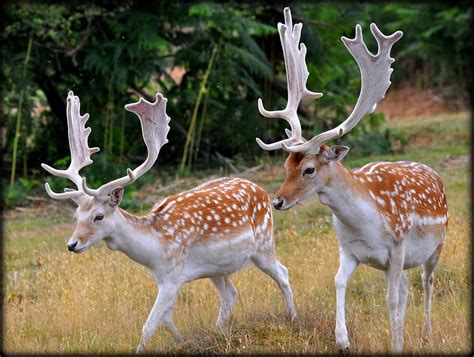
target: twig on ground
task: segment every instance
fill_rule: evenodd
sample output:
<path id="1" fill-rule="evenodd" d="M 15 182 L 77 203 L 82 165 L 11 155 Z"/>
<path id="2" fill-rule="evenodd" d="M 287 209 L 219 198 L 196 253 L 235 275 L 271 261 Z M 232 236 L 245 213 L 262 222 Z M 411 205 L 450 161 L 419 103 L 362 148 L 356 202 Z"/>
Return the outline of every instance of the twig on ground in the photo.
<path id="1" fill-rule="evenodd" d="M 32 212 L 36 210 L 33 208 L 19 207 L 15 207 L 15 210 L 21 212 Z"/>
<path id="2" fill-rule="evenodd" d="M 244 171 L 233 174 L 230 176 L 245 176 L 251 173 L 253 173 L 259 170 L 264 167 L 264 163 L 261 159 L 259 165 L 249 168 L 245 169 Z"/>
<path id="3" fill-rule="evenodd" d="M 43 202 L 48 201 L 48 199 L 44 197 L 32 196 L 26 196 L 27 201 L 28 200 L 35 201 L 39 201 Z"/>
<path id="4" fill-rule="evenodd" d="M 154 190 L 154 193 L 157 194 L 162 192 L 167 191 L 180 185 L 186 182 L 184 179 L 178 179 L 176 180 L 175 180 L 169 184 L 161 187 L 156 190 Z"/>
<path id="5" fill-rule="evenodd" d="M 216 155 L 221 162 L 222 162 L 230 168 L 233 172 L 238 173 L 239 171 L 235 166 L 233 163 L 233 160 L 224 156 L 218 152 L 216 150 Z"/>

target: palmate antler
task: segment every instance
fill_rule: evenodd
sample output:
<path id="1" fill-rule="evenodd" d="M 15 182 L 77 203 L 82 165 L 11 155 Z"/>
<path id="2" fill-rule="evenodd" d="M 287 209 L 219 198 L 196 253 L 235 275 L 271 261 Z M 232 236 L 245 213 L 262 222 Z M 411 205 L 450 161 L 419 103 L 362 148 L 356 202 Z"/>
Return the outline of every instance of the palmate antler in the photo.
<path id="1" fill-rule="evenodd" d="M 94 196 L 103 196 L 108 194 L 117 187 L 127 185 L 134 182 L 151 168 L 157 160 L 161 147 L 168 142 L 167 135 L 170 129 L 169 125 L 170 118 L 166 113 L 166 107 L 167 99 L 163 97 L 160 93 L 156 93 L 156 102 L 151 103 L 142 98 L 137 103 L 127 104 L 125 109 L 136 114 L 140 119 L 141 123 L 142 135 L 147 148 L 147 158 L 140 166 L 133 170 L 127 168 L 127 176 L 115 180 L 105 184 L 99 188 L 94 190 L 87 187 L 85 178 L 83 178 L 82 187 L 83 191 L 89 195 Z"/>
<path id="2" fill-rule="evenodd" d="M 297 113 L 298 106 L 301 101 L 306 98 L 320 98 L 323 94 L 310 91 L 306 88 L 306 84 L 309 73 L 305 62 L 305 58 L 307 50 L 303 43 L 299 46 L 300 37 L 301 37 L 302 24 L 298 23 L 293 26 L 290 8 L 286 7 L 284 11 L 285 24 L 278 23 L 278 30 L 283 50 L 287 79 L 288 101 L 285 109 L 276 111 L 268 111 L 264 109 L 261 98 L 258 99 L 258 109 L 263 116 L 270 118 L 283 118 L 291 125 L 291 131 L 286 131 L 289 138 L 270 144 L 265 144 L 258 137 L 256 140 L 259 146 L 265 150 L 273 150 L 282 148 L 283 145 L 288 145 L 303 141 L 301 126 Z"/>
<path id="3" fill-rule="evenodd" d="M 155 102 L 151 103 L 141 98 L 137 103 L 127 104 L 125 109 L 138 115 L 141 122 L 142 134 L 148 151 L 146 160 L 134 170 L 127 169 L 127 175 L 103 185 L 97 189 L 91 189 L 87 186 L 85 177 L 79 175 L 79 170 L 92 163 L 90 155 L 97 152 L 100 148 L 89 148 L 87 141 L 91 128 L 84 128 L 90 114 L 80 115 L 80 99 L 70 91 L 67 100 L 68 135 L 71 154 L 71 164 L 67 170 L 57 170 L 45 164 L 41 166 L 53 175 L 68 178 L 77 186 L 78 190 L 65 189 L 66 193 L 54 193 L 46 182 L 45 186 L 48 194 L 55 199 L 61 199 L 76 198 L 85 194 L 98 197 L 107 195 L 119 186 L 124 186 L 133 182 L 147 172 L 157 160 L 161 147 L 168 142 L 167 137 L 170 118 L 166 113 L 166 107 L 167 99 L 157 92 Z"/>
<path id="4" fill-rule="evenodd" d="M 301 135 L 301 126 L 296 112 L 299 102 L 306 97 L 319 98 L 322 94 L 308 91 L 305 86 L 309 74 L 305 62 L 306 49 L 303 43 L 298 50 L 302 24 L 297 24 L 293 27 L 289 8 L 284 8 L 285 25 L 277 24 L 284 53 L 288 87 L 288 103 L 286 108 L 281 111 L 269 112 L 264 109 L 260 98 L 258 103 L 260 114 L 269 117 L 281 117 L 289 122 L 292 130 L 286 132 L 289 138 L 269 145 L 265 144 L 257 137 L 257 143 L 265 150 L 273 150 L 281 148 L 290 152 L 306 152 L 310 154 L 317 154 L 321 146 L 326 141 L 340 137 L 350 131 L 365 115 L 373 112 L 377 104 L 384 96 L 391 83 L 389 79 L 392 72 L 391 64 L 395 61 L 390 56 L 390 51 L 394 43 L 404 35 L 400 30 L 389 36 L 384 36 L 373 22 L 370 26 L 371 31 L 378 44 L 378 51 L 375 56 L 369 52 L 363 40 L 361 27 L 357 24 L 355 39 L 349 39 L 341 36 L 341 39 L 358 64 L 361 75 L 361 90 L 356 104 L 351 114 L 344 122 L 334 129 L 322 133 L 305 142 Z M 289 27 L 290 33 L 286 33 Z"/>
<path id="5" fill-rule="evenodd" d="M 394 43 L 398 41 L 403 35 L 402 31 L 397 31 L 389 36 L 385 36 L 373 22 L 370 26 L 371 31 L 378 44 L 378 51 L 376 55 L 371 54 L 364 43 L 360 24 L 356 26 L 356 34 L 354 39 L 349 39 L 345 37 L 341 37 L 341 39 L 358 64 L 361 75 L 361 90 L 356 104 L 351 114 L 345 121 L 335 128 L 317 135 L 307 142 L 294 146 L 283 144 L 283 149 L 290 152 L 306 152 L 310 154 L 317 154 L 322 144 L 327 141 L 340 137 L 349 132 L 365 115 L 375 111 L 378 101 L 384 98 L 386 92 L 390 86 L 390 76 L 393 70 L 390 65 L 395 61 L 390 56 L 390 51 Z"/>
<path id="6" fill-rule="evenodd" d="M 67 99 L 67 107 L 66 109 L 67 115 L 68 137 L 71 154 L 71 162 L 67 170 L 59 170 L 43 163 L 41 165 L 45 170 L 55 176 L 65 177 L 70 180 L 79 188 L 82 186 L 82 179 L 79 173 L 81 169 L 93 163 L 90 157 L 93 153 L 100 151 L 99 147 L 89 148 L 88 143 L 88 137 L 92 129 L 84 127 L 89 118 L 89 114 L 80 115 L 80 102 L 79 97 L 75 96 L 73 92 L 69 91 Z M 46 183 L 45 187 L 49 196 L 54 199 L 60 199 L 77 198 L 82 194 L 82 190 L 77 190 L 65 189 L 66 193 L 56 193 L 52 191 L 48 183 Z"/>

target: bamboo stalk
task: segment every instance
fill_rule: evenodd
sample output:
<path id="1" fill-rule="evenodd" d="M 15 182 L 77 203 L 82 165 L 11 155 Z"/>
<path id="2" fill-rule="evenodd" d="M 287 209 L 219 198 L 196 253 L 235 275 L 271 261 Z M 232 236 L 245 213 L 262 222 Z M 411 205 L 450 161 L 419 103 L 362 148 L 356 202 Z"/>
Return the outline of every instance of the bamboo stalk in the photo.
<path id="1" fill-rule="evenodd" d="M 179 170 L 179 174 L 182 175 L 189 155 L 192 157 L 192 154 L 188 154 L 189 151 L 192 150 L 191 145 L 192 140 L 194 139 L 194 135 L 199 107 L 204 93 L 205 93 L 207 81 L 211 72 L 213 63 L 217 52 L 217 46 L 214 46 L 206 71 L 203 78 L 201 82 L 200 88 L 197 99 L 195 104 L 190 123 L 183 153 Z"/>
<path id="2" fill-rule="evenodd" d="M 209 96 L 209 87 L 206 91 L 205 96 L 202 113 L 201 114 L 201 120 L 199 124 L 197 135 L 197 138 L 195 146 L 194 159 L 194 163 L 197 159 L 197 158 L 200 146 L 202 134 L 203 127 L 207 117 L 207 107 Z"/>
<path id="3" fill-rule="evenodd" d="M 14 184 L 15 179 L 16 167 L 17 156 L 19 137 L 20 139 L 21 122 L 22 110 L 24 94 L 25 90 L 23 85 L 20 93 L 19 104 L 18 108 L 16 124 L 14 140 L 13 145 L 12 162 L 10 184 L 10 189 L 12 189 Z M 30 36 L 28 43 L 27 51 L 23 65 L 22 79 L 24 80 L 26 75 L 26 69 L 29 61 L 32 45 L 32 37 Z"/>

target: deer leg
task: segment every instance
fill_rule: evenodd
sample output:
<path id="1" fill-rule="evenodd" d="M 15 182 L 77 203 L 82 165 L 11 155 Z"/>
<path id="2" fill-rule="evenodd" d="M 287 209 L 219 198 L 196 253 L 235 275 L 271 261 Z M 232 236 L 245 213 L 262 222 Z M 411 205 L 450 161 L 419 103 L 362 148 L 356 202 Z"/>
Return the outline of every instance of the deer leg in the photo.
<path id="1" fill-rule="evenodd" d="M 229 317 L 237 300 L 238 293 L 235 287 L 230 279 L 226 276 L 218 276 L 216 277 L 212 277 L 210 278 L 212 282 L 218 291 L 220 295 L 221 303 L 218 317 L 216 323 L 218 327 L 222 326 Z"/>
<path id="2" fill-rule="evenodd" d="M 289 277 L 287 268 L 283 265 L 275 258 L 273 254 L 256 254 L 252 259 L 256 266 L 271 277 L 278 285 L 282 292 L 283 293 L 288 313 L 293 321 L 296 317 L 296 311 L 293 300 L 293 293 L 289 283 Z"/>
<path id="3" fill-rule="evenodd" d="M 357 259 L 351 254 L 347 253 L 340 248 L 340 261 L 339 268 L 335 276 L 336 296 L 336 325 L 335 330 L 336 342 L 340 350 L 344 350 L 348 349 L 350 345 L 345 320 L 345 296 L 347 284 L 350 277 L 356 269 L 358 265 Z"/>
<path id="4" fill-rule="evenodd" d="M 422 331 L 422 335 L 423 339 L 428 340 L 432 337 L 431 312 L 431 303 L 433 291 L 434 279 L 434 274 L 433 272 L 438 262 L 442 244 L 440 245 L 432 256 L 423 264 L 422 283 L 424 295 L 424 312 L 425 320 L 424 325 Z"/>
<path id="5" fill-rule="evenodd" d="M 181 334 L 174 324 L 173 319 L 173 312 L 175 303 L 174 305 L 173 303 L 173 307 L 165 312 L 165 313 L 162 320 L 163 325 L 167 327 L 168 329 L 173 335 L 176 340 L 182 340 L 182 338 L 183 338 Z"/>
<path id="6" fill-rule="evenodd" d="M 386 300 L 389 311 L 392 339 L 392 351 L 396 353 L 402 352 L 403 346 L 403 333 L 401 312 L 399 308 L 400 294 L 400 286 L 402 278 L 404 259 L 404 247 L 403 243 L 396 242 L 391 252 L 390 259 L 390 265 L 387 272 L 387 279 L 388 283 Z"/>
<path id="7" fill-rule="evenodd" d="M 172 333 L 177 339 L 181 338 L 180 333 L 174 325 L 172 320 L 172 316 L 177 294 L 180 288 L 180 285 L 172 284 L 164 284 L 160 287 L 158 295 L 151 311 L 143 327 L 141 339 L 136 353 L 142 352 L 157 329 L 163 323 Z"/>
<path id="8" fill-rule="evenodd" d="M 398 307 L 400 318 L 401 328 L 403 332 L 404 326 L 404 322 L 406 309 L 407 305 L 408 297 L 409 284 L 409 280 L 406 273 L 403 270 L 401 276 L 400 280 L 399 301 Z"/>

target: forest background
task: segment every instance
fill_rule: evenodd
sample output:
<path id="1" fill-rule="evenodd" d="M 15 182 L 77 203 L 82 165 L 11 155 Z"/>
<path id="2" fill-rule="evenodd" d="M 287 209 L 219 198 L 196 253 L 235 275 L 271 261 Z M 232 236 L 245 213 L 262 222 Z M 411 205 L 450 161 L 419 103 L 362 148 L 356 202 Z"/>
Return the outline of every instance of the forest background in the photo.
<path id="1" fill-rule="evenodd" d="M 81 111 L 91 113 L 89 146 L 100 146 L 101 152 L 93 157 L 94 164 L 82 170 L 92 187 L 112 178 L 122 176 L 126 169 L 142 162 L 146 152 L 137 118 L 123 109 L 125 104 L 136 101 L 140 95 L 150 100 L 159 91 L 169 99 L 168 112 L 171 118 L 170 142 L 161 153 L 154 170 L 128 189 L 127 198 L 131 205 L 135 189 L 158 178 L 164 183 L 177 177 L 205 176 L 209 170 L 235 173 L 283 153 L 266 154 L 255 144 L 255 137 L 272 142 L 284 137 L 285 121 L 262 118 L 257 111 L 257 99 L 262 98 L 267 109 L 283 108 L 286 104 L 286 82 L 283 59 L 276 24 L 282 21 L 282 5 L 263 4 L 155 2 L 152 7 L 144 2 L 105 1 L 100 3 L 7 3 L 3 5 L 2 56 L 2 111 L 1 137 L 4 198 L 8 208 L 23 203 L 28 196 L 40 195 L 45 176 L 54 189 L 61 190 L 67 182 L 63 179 L 49 176 L 40 167 L 41 161 L 56 167 L 67 167 L 69 160 L 64 100 L 71 89 L 81 100 Z M 358 3 L 296 3 L 291 5 L 294 22 L 304 22 L 302 38 L 308 49 L 309 89 L 323 92 L 324 96 L 316 101 L 302 103 L 299 110 L 305 136 L 334 127 L 347 117 L 359 94 L 360 78 L 356 63 L 340 40 L 341 35 L 352 37 L 355 23 L 362 24 L 368 49 L 375 50 L 375 42 L 368 29 L 370 22 L 376 22 L 385 34 L 400 29 L 404 31 L 404 38 L 395 45 L 391 55 L 396 58 L 392 89 L 408 87 L 426 91 L 451 111 L 469 107 L 472 90 L 472 39 L 470 26 L 472 10 L 469 6 L 435 3 L 370 4 Z M 344 140 L 351 146 L 355 157 L 371 154 L 384 154 L 402 151 L 407 139 L 403 133 L 386 128 L 387 112 L 378 111 L 363 120 Z M 409 92 L 404 100 L 409 103 Z"/>

